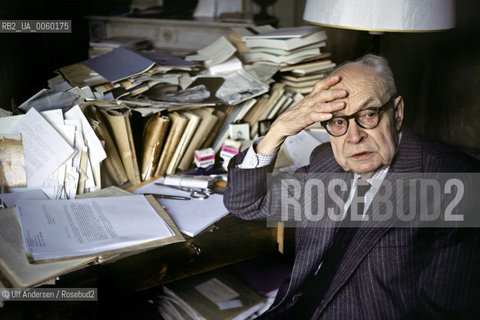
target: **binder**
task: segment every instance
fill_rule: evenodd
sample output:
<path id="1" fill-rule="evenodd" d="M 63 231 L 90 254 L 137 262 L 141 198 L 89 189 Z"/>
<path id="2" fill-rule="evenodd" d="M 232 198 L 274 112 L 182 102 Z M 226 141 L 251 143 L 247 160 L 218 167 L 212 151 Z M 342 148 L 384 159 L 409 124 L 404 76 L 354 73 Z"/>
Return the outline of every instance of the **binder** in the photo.
<path id="1" fill-rule="evenodd" d="M 107 252 L 97 255 L 54 261 L 39 263 L 30 263 L 27 256 L 23 251 L 23 243 L 19 226 L 13 208 L 0 209 L 0 281 L 6 286 L 14 288 L 24 288 L 36 286 L 53 280 L 58 276 L 92 265 L 102 263 L 114 259 L 118 259 L 125 255 L 129 255 L 136 250 L 143 250 L 154 247 L 185 241 L 182 235 L 173 221 L 153 197 L 148 198 L 150 204 L 165 221 L 174 232 L 175 236 L 167 238 L 161 239 L 158 242 L 128 247 L 114 252 Z M 77 195 L 77 198 L 86 198 L 116 196 L 128 196 L 133 195 L 129 192 L 116 187 L 109 187 L 94 192 L 81 195 Z"/>
<path id="2" fill-rule="evenodd" d="M 130 122 L 131 114 L 131 110 L 126 108 L 122 108 L 118 109 L 114 109 L 100 110 L 105 117 L 110 126 L 112 132 L 124 167 L 129 181 L 133 184 L 137 184 L 141 182 L 140 172 L 138 166 L 135 146 Z"/>
<path id="3" fill-rule="evenodd" d="M 173 156 L 175 152 L 177 146 L 182 136 L 184 130 L 187 124 L 188 120 L 187 118 L 177 112 L 173 112 L 169 114 L 171 121 L 171 126 L 162 152 L 154 175 L 156 177 L 164 175 Z"/>
<path id="4" fill-rule="evenodd" d="M 164 143 L 167 136 L 168 129 L 171 121 L 168 117 L 163 115 L 159 112 L 150 116 L 147 120 L 143 133 L 142 140 L 143 152 L 141 168 L 141 173 L 142 181 L 152 178 L 157 166 Z"/>
<path id="5" fill-rule="evenodd" d="M 107 157 L 103 162 L 110 176 L 116 185 L 122 185 L 127 182 L 128 178 L 124 167 L 114 141 L 102 116 L 102 115 L 96 106 L 92 105 L 87 105 L 84 110 L 86 116 L 90 124 L 99 138 L 105 142 L 104 147 Z"/>

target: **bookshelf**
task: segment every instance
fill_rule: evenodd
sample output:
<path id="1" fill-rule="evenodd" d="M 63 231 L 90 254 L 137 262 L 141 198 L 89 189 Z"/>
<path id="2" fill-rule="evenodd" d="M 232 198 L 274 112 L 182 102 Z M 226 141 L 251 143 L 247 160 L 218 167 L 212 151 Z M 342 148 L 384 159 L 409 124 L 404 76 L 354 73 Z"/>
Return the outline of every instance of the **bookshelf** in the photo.
<path id="1" fill-rule="evenodd" d="M 141 36 L 149 39 L 153 44 L 155 48 L 162 49 L 174 52 L 187 52 L 199 49 L 216 40 L 221 36 L 227 36 L 232 27 L 246 27 L 253 26 L 253 24 L 243 23 L 239 23 L 221 22 L 210 19 L 181 20 L 167 19 L 136 18 L 124 17 L 88 16 L 90 40 L 99 40 L 112 37 L 121 36 L 126 36 L 135 37 Z"/>

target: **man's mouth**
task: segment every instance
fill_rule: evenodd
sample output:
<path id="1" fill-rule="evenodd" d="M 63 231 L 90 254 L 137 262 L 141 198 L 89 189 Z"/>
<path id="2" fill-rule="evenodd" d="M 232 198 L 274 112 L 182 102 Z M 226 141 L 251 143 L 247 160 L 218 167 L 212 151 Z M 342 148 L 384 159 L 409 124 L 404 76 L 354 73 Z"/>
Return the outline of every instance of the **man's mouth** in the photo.
<path id="1" fill-rule="evenodd" d="M 351 158 L 355 159 L 356 160 L 362 160 L 367 158 L 374 152 L 365 151 L 361 151 L 363 152 L 359 152 L 352 155 Z"/>

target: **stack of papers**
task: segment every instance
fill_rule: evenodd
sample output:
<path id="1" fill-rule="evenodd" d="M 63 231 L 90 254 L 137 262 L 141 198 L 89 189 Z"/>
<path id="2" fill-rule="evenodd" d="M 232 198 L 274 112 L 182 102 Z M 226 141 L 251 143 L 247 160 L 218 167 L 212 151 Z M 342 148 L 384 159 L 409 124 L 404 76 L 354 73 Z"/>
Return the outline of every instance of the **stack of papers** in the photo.
<path id="1" fill-rule="evenodd" d="M 101 143 L 78 106 L 76 106 L 64 114 L 60 109 L 47 111 L 40 113 L 32 108 L 24 115 L 0 118 L 0 125 L 10 134 L 21 134 L 25 159 L 26 181 L 26 187 L 33 189 L 42 189 L 50 199 L 61 199 L 74 198 L 79 188 L 85 191 L 93 191 L 100 186 L 99 176 L 93 173 L 99 173 L 100 162 L 106 158 L 106 154 Z"/>
<path id="2" fill-rule="evenodd" d="M 228 212 L 223 203 L 223 196 L 219 194 L 211 194 L 208 198 L 201 200 L 191 199 L 193 200 L 186 200 L 164 199 L 158 198 L 157 201 L 165 208 L 166 212 L 170 215 L 181 232 L 192 237 L 196 235 L 207 228 L 212 224 L 228 214 Z M 166 186 L 155 184 L 162 183 L 164 179 L 159 179 L 132 191 L 134 194 L 161 194 L 185 196 L 190 196 L 190 193 L 173 189 Z"/>
<path id="3" fill-rule="evenodd" d="M 100 263 L 133 251 L 146 249 L 184 241 L 177 227 L 168 215 L 152 197 L 134 196 L 128 192 L 116 187 L 110 187 L 80 196 L 83 199 L 71 200 L 46 200 L 41 195 L 35 194 L 27 196 L 28 192 L 14 193 L 15 197 L 1 198 L 16 203 L 16 208 L 0 209 L 0 270 L 0 274 L 10 287 L 30 287 L 40 284 L 54 281 L 55 277 L 77 269 L 85 267 L 92 263 Z M 24 200 L 27 198 L 39 200 Z"/>
<path id="4" fill-rule="evenodd" d="M 43 200 L 20 200 L 16 202 L 15 210 L 21 229 L 27 255 L 31 256 L 34 261 L 61 259 L 118 252 L 118 249 L 136 246 L 176 235 L 170 227 L 143 196 L 121 196 L 115 197 L 55 201 Z"/>

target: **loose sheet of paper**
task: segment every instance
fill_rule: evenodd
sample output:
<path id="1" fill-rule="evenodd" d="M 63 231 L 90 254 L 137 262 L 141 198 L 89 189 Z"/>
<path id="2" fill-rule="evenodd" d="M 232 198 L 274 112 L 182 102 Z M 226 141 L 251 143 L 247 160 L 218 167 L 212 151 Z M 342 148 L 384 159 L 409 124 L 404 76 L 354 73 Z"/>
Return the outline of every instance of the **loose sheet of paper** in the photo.
<path id="1" fill-rule="evenodd" d="M 180 231 L 190 236 L 194 236 L 212 224 L 228 214 L 228 212 L 223 203 L 223 195 L 218 194 L 214 194 L 203 200 L 184 200 L 156 199 L 165 209 L 172 218 Z M 164 194 L 186 196 L 190 194 L 183 191 L 179 191 L 162 185 L 155 185 L 155 182 L 163 182 L 162 178 L 135 190 L 131 192 L 138 194 L 157 193 Z"/>
<path id="2" fill-rule="evenodd" d="M 32 255 L 35 260 L 42 260 L 89 255 L 144 243 L 174 235 L 167 223 L 163 220 L 143 196 L 124 196 L 122 197 L 114 197 L 70 200 L 22 200 L 16 202 L 16 213 L 20 223 L 26 252 Z"/>
<path id="3" fill-rule="evenodd" d="M 242 69 L 236 72 L 224 76 L 225 81 L 220 88 L 216 91 L 216 97 L 220 98 L 226 103 L 232 105 L 236 105 L 242 102 L 267 92 L 269 90 L 269 86 L 258 80 Z"/>
<path id="4" fill-rule="evenodd" d="M 211 301 L 217 303 L 231 300 L 239 296 L 237 292 L 216 278 L 213 278 L 200 284 L 194 288 Z"/>
<path id="5" fill-rule="evenodd" d="M 25 162 L 24 149 L 21 134 L 18 133 L 14 134 L 4 134 L 0 133 L 0 183 L 2 183 L 9 188 L 14 187 L 25 187 L 27 182 L 26 179 Z"/>
<path id="6" fill-rule="evenodd" d="M 320 142 L 323 143 L 328 142 L 330 141 L 330 137 L 326 130 L 322 128 L 311 128 L 311 129 L 307 131 L 316 139 Z"/>
<path id="7" fill-rule="evenodd" d="M 106 158 L 106 154 L 101 142 L 95 133 L 82 111 L 78 105 L 76 105 L 64 114 L 65 120 L 81 120 L 81 128 L 76 128 L 81 131 L 87 143 L 89 150 L 89 158 L 93 166 Z"/>
<path id="8" fill-rule="evenodd" d="M 286 168 L 282 168 L 281 171 L 285 171 L 292 172 L 296 169 L 302 166 L 308 165 L 310 161 L 310 155 L 314 148 L 322 143 L 318 140 L 304 130 L 293 136 L 289 136 L 285 141 L 285 145 L 291 158 L 294 162 L 294 166 Z"/>
<path id="9" fill-rule="evenodd" d="M 16 201 L 21 200 L 47 200 L 49 199 L 45 193 L 39 189 L 35 189 L 20 188 L 16 189 L 9 189 L 10 193 L 0 194 L 0 199 L 5 203 L 8 208 L 14 207 Z"/>

